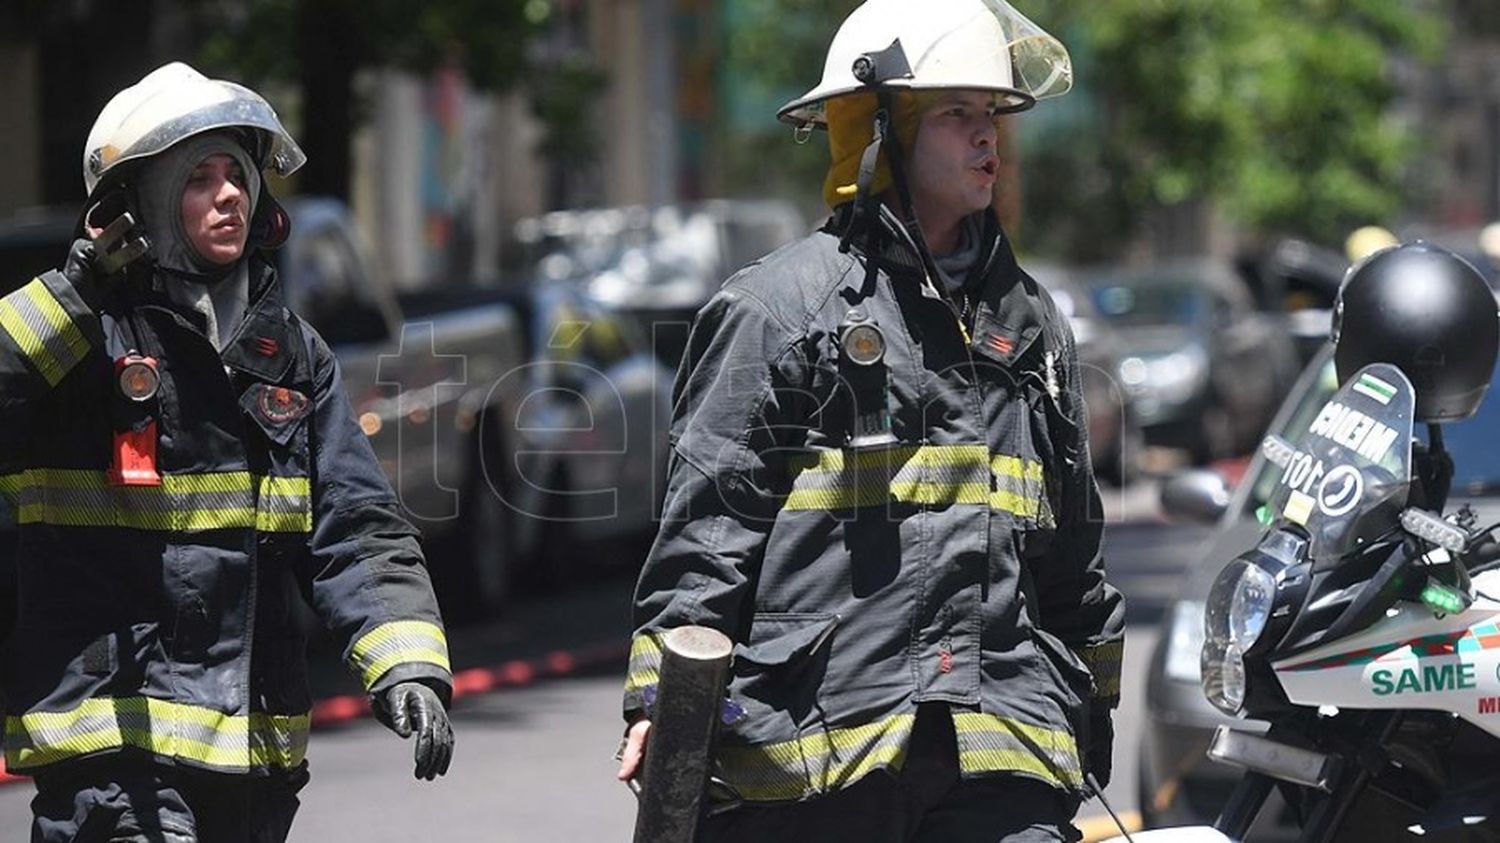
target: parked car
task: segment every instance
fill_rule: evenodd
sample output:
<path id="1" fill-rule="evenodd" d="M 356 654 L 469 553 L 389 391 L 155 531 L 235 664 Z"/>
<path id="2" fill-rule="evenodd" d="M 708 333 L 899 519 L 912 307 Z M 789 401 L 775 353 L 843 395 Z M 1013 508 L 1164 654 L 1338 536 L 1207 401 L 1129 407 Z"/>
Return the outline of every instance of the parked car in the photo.
<path id="1" fill-rule="evenodd" d="M 535 282 L 517 302 L 526 319 L 530 363 L 518 375 L 526 396 L 514 415 L 519 481 L 514 497 L 518 513 L 516 541 L 537 551 L 529 562 L 534 580 L 543 585 L 564 585 L 587 561 L 613 564 L 639 562 L 654 531 L 662 493 L 674 372 L 660 361 L 638 323 L 600 304 L 578 278 Z"/>
<path id="2" fill-rule="evenodd" d="M 1298 351 L 1299 365 L 1305 365 L 1326 341 L 1331 327 L 1333 307 L 1340 286 L 1350 264 L 1340 252 L 1306 240 L 1288 237 L 1276 240 L 1260 252 L 1246 253 L 1237 262 L 1241 273 L 1250 284 L 1262 310 L 1282 315 Z"/>
<path id="3" fill-rule="evenodd" d="M 1163 487 L 1162 507 L 1170 517 L 1197 522 L 1214 521 L 1217 527 L 1187 574 L 1177 600 L 1166 610 L 1147 672 L 1146 700 L 1137 770 L 1141 811 L 1150 826 L 1212 822 L 1243 770 L 1210 762 L 1205 753 L 1215 728 L 1221 724 L 1262 731 L 1266 724 L 1228 718 L 1208 703 L 1200 686 L 1199 667 L 1205 599 L 1221 567 L 1257 542 L 1264 529 L 1257 515 L 1279 480 L 1282 470 L 1257 452 L 1233 494 L 1211 471 L 1192 471 L 1172 479 Z M 1457 468 L 1448 508 L 1472 505 L 1481 524 L 1500 520 L 1500 452 L 1493 447 L 1494 433 L 1500 426 L 1500 390 L 1492 385 L 1491 397 L 1472 419 L 1444 426 L 1444 440 Z M 1271 424 L 1270 432 L 1294 442 L 1300 439 L 1338 385 L 1332 361 L 1332 346 L 1325 345 L 1306 368 Z M 1290 816 L 1279 810 L 1267 810 L 1250 840 L 1272 840 L 1289 831 Z"/>
<path id="4" fill-rule="evenodd" d="M 1297 372 L 1296 351 L 1282 320 L 1257 310 L 1250 291 L 1228 263 L 1203 258 L 1139 269 L 1097 271 L 1085 276 L 1084 285 L 1102 317 L 1117 330 L 1125 351 L 1118 377 L 1131 397 L 1148 442 L 1185 448 L 1200 462 L 1243 454 L 1254 447 Z"/>
<path id="5" fill-rule="evenodd" d="M 1079 283 L 1074 272 L 1060 265 L 1028 261 L 1023 268 L 1049 291 L 1059 309 L 1068 319 L 1076 341 L 1082 374 L 1084 396 L 1089 416 L 1087 424 L 1094 468 L 1099 477 L 1120 487 L 1133 482 L 1139 474 L 1145 450 L 1145 439 L 1130 396 L 1120 383 L 1119 377 L 1123 346 L 1115 329 L 1101 317 L 1091 298 Z"/>
<path id="6" fill-rule="evenodd" d="M 637 207 L 560 211 L 518 222 L 515 237 L 532 253 L 538 279 L 545 282 L 574 281 L 583 284 L 588 294 L 602 307 L 638 324 L 640 332 L 649 338 L 663 364 L 675 371 L 685 347 L 689 328 L 696 313 L 728 277 L 743 266 L 804 234 L 806 223 L 793 204 L 782 200 L 719 199 L 652 209 Z"/>
<path id="7" fill-rule="evenodd" d="M 506 418 L 522 400 L 520 381 L 502 377 L 527 362 L 517 310 L 492 296 L 466 297 L 398 296 L 388 280 L 375 270 L 353 227 L 347 207 L 334 199 L 298 198 L 283 203 L 294 220 L 290 241 L 273 253 L 290 306 L 318 330 L 337 354 L 350 402 L 408 516 L 423 532 L 429 551 L 429 566 L 446 613 L 456 617 L 491 612 L 507 598 L 519 552 L 509 508 L 496 491 L 506 492 L 513 449 Z M 77 220 L 76 209 L 60 208 L 22 214 L 0 224 L 0 266 L 5 266 L 4 293 L 23 285 L 32 275 L 56 266 L 64 257 Z"/>

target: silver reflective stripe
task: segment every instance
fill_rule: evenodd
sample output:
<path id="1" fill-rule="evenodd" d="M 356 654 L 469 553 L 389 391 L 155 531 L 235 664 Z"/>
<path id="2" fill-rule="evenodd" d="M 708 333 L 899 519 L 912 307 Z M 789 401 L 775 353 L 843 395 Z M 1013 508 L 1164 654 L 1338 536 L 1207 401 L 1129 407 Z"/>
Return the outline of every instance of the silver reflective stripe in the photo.
<path id="1" fill-rule="evenodd" d="M 781 743 L 750 746 L 722 746 L 718 753 L 720 774 L 741 798 L 750 801 L 788 801 L 844 788 L 877 769 L 901 767 L 916 717 L 898 713 L 862 726 L 831 729 Z"/>
<path id="2" fill-rule="evenodd" d="M 257 506 L 256 528 L 263 532 L 310 532 L 312 528 L 311 496 L 310 481 L 307 477 L 270 477 L 261 478 Z"/>
<path id="3" fill-rule="evenodd" d="M 230 772 L 269 767 L 291 768 L 303 762 L 311 720 L 308 715 L 226 714 L 210 708 L 144 697 L 93 698 L 65 712 L 33 712 L 6 718 L 6 764 L 11 770 L 21 770 L 114 749 L 132 747 L 161 756 L 189 760 Z"/>
<path id="4" fill-rule="evenodd" d="M 312 525 L 310 485 L 307 477 L 254 477 L 245 471 L 162 475 L 160 486 L 119 486 L 110 484 L 104 471 L 41 468 L 0 477 L 0 492 L 16 505 L 18 523 L 87 527 L 118 527 L 144 530 L 184 532 L 237 528 L 282 532 L 309 532 Z"/>
<path id="5" fill-rule="evenodd" d="M 1082 790 L 1083 777 L 1075 740 L 1071 733 L 1025 723 L 1011 718 L 975 712 L 954 712 L 954 721 L 961 771 L 967 774 L 998 772 L 1019 772 L 1040 778 L 1060 788 Z"/>
<path id="6" fill-rule="evenodd" d="M 357 640 L 351 649 L 350 659 L 354 668 L 360 675 L 367 692 L 390 668 L 407 663 L 428 663 L 451 672 L 445 635 L 441 627 L 427 621 L 396 621 L 378 625 Z"/>
<path id="7" fill-rule="evenodd" d="M 632 642 L 627 669 L 626 694 L 642 690 L 647 687 L 658 684 L 662 654 L 660 646 L 653 633 L 642 633 L 635 636 Z"/>
<path id="8" fill-rule="evenodd" d="M 10 336 L 31 363 L 51 385 L 56 385 L 88 353 L 89 345 L 82 333 L 41 279 L 35 279 L 24 287 L 0 300 L 0 329 Z"/>

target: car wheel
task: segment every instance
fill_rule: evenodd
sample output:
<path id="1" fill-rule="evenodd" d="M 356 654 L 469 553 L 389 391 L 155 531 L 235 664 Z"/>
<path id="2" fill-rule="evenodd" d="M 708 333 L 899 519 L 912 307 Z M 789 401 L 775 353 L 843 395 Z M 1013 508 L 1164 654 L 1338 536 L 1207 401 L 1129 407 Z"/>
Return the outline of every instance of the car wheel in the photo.
<path id="1" fill-rule="evenodd" d="M 476 616 L 489 617 L 499 612 L 510 600 L 515 573 L 515 556 L 509 506 L 489 488 L 483 486 L 471 496 L 470 513 L 463 526 L 469 584 L 472 588 L 471 599 Z"/>
<path id="2" fill-rule="evenodd" d="M 529 584 L 547 592 L 563 590 L 575 582 L 582 567 L 580 545 L 570 529 L 569 481 L 566 469 L 558 468 L 553 472 L 546 486 L 551 492 L 544 498 L 535 557 L 527 567 L 526 579 Z"/>

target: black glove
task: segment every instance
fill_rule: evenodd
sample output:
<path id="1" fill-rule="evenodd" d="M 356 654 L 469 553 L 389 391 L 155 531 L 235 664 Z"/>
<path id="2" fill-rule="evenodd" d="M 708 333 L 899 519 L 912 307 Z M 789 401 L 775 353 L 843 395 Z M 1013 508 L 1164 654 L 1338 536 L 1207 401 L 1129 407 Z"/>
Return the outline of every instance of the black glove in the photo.
<path id="1" fill-rule="evenodd" d="M 404 739 L 416 732 L 417 738 L 414 754 L 416 778 L 431 780 L 446 773 L 453 754 L 454 736 L 449 719 L 441 701 L 432 689 L 418 682 L 401 682 L 376 696 L 374 708 L 378 720 Z"/>
<path id="2" fill-rule="evenodd" d="M 85 238 L 77 238 L 71 244 L 67 258 L 60 272 L 72 285 L 87 304 L 97 309 L 99 299 L 102 292 L 96 269 L 97 251 L 93 242 Z"/>
<path id="3" fill-rule="evenodd" d="M 1085 761 L 1085 772 L 1094 776 L 1100 788 L 1106 787 L 1110 782 L 1112 770 L 1112 751 L 1114 734 L 1110 709 L 1096 703 L 1096 707 L 1091 712 L 1089 718 L 1087 754 Z"/>

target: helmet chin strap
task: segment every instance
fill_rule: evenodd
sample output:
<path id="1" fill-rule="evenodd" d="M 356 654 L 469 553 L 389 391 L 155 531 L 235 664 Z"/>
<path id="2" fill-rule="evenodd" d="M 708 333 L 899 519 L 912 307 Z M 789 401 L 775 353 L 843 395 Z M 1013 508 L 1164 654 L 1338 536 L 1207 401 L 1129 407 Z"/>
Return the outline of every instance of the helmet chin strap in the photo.
<path id="1" fill-rule="evenodd" d="M 899 138 L 891 127 L 892 95 L 889 89 L 881 88 L 876 91 L 879 105 L 874 116 L 871 141 L 862 153 L 857 182 L 857 191 L 849 221 L 840 240 L 840 252 L 847 252 L 856 230 L 863 229 L 869 238 L 874 236 L 875 226 L 867 224 L 865 218 L 879 216 L 875 207 L 879 200 L 871 193 L 880 153 L 884 149 L 901 209 L 901 224 L 929 280 L 935 284 L 939 278 L 935 262 L 916 216 L 905 169 L 904 154 Z"/>

